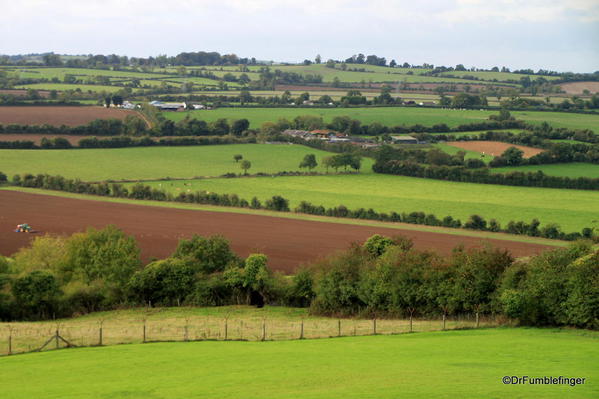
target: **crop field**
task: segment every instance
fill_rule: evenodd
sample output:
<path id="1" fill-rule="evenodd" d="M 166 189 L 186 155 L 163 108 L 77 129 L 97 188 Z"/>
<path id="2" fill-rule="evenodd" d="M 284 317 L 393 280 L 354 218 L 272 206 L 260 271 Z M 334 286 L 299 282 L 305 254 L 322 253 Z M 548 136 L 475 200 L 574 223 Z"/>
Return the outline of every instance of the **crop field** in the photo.
<path id="1" fill-rule="evenodd" d="M 274 173 L 284 171 L 300 171 L 299 164 L 306 154 L 315 154 L 318 162 L 325 156 L 331 155 L 331 153 L 298 145 L 254 144 L 236 144 L 234 145 L 174 147 L 159 147 L 104 149 L 50 150 L 0 150 L 0 170 L 9 175 L 20 173 L 44 173 L 54 175 L 58 174 L 71 178 L 79 178 L 85 181 L 111 180 L 156 179 L 168 177 L 191 178 L 198 176 L 218 176 L 228 173 L 244 173 L 239 164 L 232 157 L 238 153 L 253 164 L 247 173 Z M 364 173 L 371 173 L 372 160 L 364 158 L 363 167 Z M 324 172 L 324 168 L 319 166 L 313 171 Z M 25 156 L 28 163 L 22 163 Z"/>
<path id="2" fill-rule="evenodd" d="M 181 120 L 188 114 L 192 117 L 210 122 L 222 118 L 232 120 L 244 118 L 249 120 L 252 128 L 258 128 L 263 123 L 269 121 L 276 121 L 280 118 L 292 119 L 300 115 L 313 115 L 321 117 L 327 122 L 331 121 L 335 116 L 349 116 L 368 124 L 376 121 L 388 126 L 421 124 L 425 126 L 430 126 L 440 123 L 445 123 L 450 127 L 487 120 L 489 116 L 498 113 L 494 111 L 445 109 L 433 108 L 403 107 L 381 107 L 379 108 L 335 108 L 331 109 L 313 108 L 223 108 L 207 111 L 165 112 L 164 116 L 175 121 Z M 599 115 L 552 112 L 515 111 L 511 114 L 517 118 L 535 124 L 539 124 L 545 121 L 555 127 L 564 127 L 578 129 L 590 129 L 599 134 Z"/>
<path id="3" fill-rule="evenodd" d="M 553 176 L 568 177 L 574 178 L 578 177 L 599 178 L 599 165 L 587 163 L 567 163 L 563 164 L 528 165 L 524 166 L 510 167 L 495 168 L 491 170 L 495 173 L 520 172 L 535 172 L 540 170 L 547 175 Z"/>
<path id="4" fill-rule="evenodd" d="M 96 119 L 107 119 L 111 118 L 120 119 L 124 119 L 129 115 L 140 115 L 135 111 L 110 108 L 85 106 L 75 106 L 71 107 L 63 106 L 12 106 L 8 107 L 0 107 L 0 124 L 4 125 L 13 124 L 43 125 L 41 124 L 77 126 L 86 124 Z M 0 161 L 1 165 L 6 156 L 10 156 L 10 152 L 6 151 Z"/>
<path id="5" fill-rule="evenodd" d="M 499 156 L 510 147 L 515 147 L 523 151 L 523 158 L 529 158 L 542 152 L 542 149 L 507 143 L 494 141 L 484 141 L 462 141 L 448 142 L 447 145 L 461 149 L 482 154 L 489 154 L 492 156 Z"/>
<path id="6" fill-rule="evenodd" d="M 467 247 L 479 247 L 486 244 L 510 251 L 515 257 L 534 255 L 552 247 L 564 244 L 556 240 L 533 239 L 513 235 L 476 232 L 393 223 L 371 222 L 367 223 L 345 219 L 318 217 L 280 212 L 165 202 L 127 200 L 30 189 L 1 189 L 0 194 L 0 205 L 4 215 L 0 220 L 0 254 L 10 256 L 41 234 L 71 234 L 82 231 L 89 227 L 102 228 L 110 224 L 116 225 L 126 233 L 135 237 L 141 251 L 142 259 L 147 262 L 155 258 L 166 258 L 174 252 L 180 239 L 190 237 L 194 234 L 208 236 L 217 234 L 225 236 L 231 243 L 231 247 L 239 256 L 246 257 L 252 253 L 263 253 L 268 256 L 268 264 L 272 270 L 287 273 L 294 273 L 298 266 L 346 249 L 354 242 L 362 243 L 374 234 L 389 236 L 402 235 L 411 239 L 417 249 L 433 249 L 441 254 L 449 254 L 458 244 Z M 14 234 L 14 227 L 25 220 L 34 221 L 37 234 Z"/>
<path id="7" fill-rule="evenodd" d="M 567 231 L 578 231 L 584 227 L 596 226 L 599 213 L 599 192 L 593 191 L 474 184 L 378 174 L 346 175 L 331 175 L 320 176 L 269 177 L 259 178 L 209 179 L 188 181 L 154 182 L 148 184 L 168 189 L 175 193 L 186 189 L 235 194 L 247 199 L 255 196 L 264 201 L 274 195 L 281 195 L 290 200 L 290 207 L 295 207 L 303 200 L 327 207 L 343 205 L 351 209 L 372 208 L 379 212 L 406 212 L 421 211 L 434 214 L 440 218 L 449 215 L 464 221 L 472 214 L 478 214 L 488 219 L 495 218 L 503 224 L 511 220 L 531 220 L 535 217 L 543 223 L 558 223 Z"/>
<path id="8" fill-rule="evenodd" d="M 596 333 L 582 331 L 551 329 L 498 328 L 409 334 L 312 340 L 261 342 L 206 342 L 145 344 L 73 349 L 8 357 L 0 360 L 0 373 L 3 377 L 3 397 L 7 399 L 29 397 L 74 399 L 79 398 L 244 398 L 357 398 L 374 397 L 383 399 L 401 397 L 428 398 L 482 397 L 489 398 L 593 398 L 599 396 L 599 367 L 596 360 L 599 356 Z M 507 375 L 585 377 L 585 384 L 575 386 L 563 385 L 504 385 L 501 379 Z"/>

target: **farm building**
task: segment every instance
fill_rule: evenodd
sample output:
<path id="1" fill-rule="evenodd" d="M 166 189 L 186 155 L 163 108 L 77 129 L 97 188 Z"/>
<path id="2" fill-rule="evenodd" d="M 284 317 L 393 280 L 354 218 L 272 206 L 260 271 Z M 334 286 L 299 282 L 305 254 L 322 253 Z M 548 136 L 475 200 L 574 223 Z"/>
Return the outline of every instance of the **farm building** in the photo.
<path id="1" fill-rule="evenodd" d="M 186 104 L 185 102 L 181 103 L 166 103 L 159 101 L 153 101 L 149 104 L 163 111 L 184 111 L 186 108 Z"/>
<path id="2" fill-rule="evenodd" d="M 411 136 L 392 136 L 393 143 L 398 144 L 418 144 L 418 140 L 415 138 Z"/>
<path id="3" fill-rule="evenodd" d="M 288 129 L 282 132 L 285 135 L 293 137 L 298 137 L 306 139 L 312 138 L 310 132 L 304 130 Z"/>

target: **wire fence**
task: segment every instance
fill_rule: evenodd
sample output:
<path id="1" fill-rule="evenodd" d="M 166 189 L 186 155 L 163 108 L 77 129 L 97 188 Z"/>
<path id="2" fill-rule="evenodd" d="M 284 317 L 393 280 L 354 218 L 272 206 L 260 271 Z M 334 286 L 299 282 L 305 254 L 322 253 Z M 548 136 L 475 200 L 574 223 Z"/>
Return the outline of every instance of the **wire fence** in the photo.
<path id="1" fill-rule="evenodd" d="M 400 334 L 404 333 L 491 327 L 500 325 L 501 321 L 494 317 L 467 315 L 429 319 L 334 319 L 330 318 L 312 319 L 238 319 L 223 317 L 196 317 L 161 319 L 157 320 L 143 319 L 122 321 L 110 320 L 73 323 L 65 322 L 47 323 L 0 323 L 0 356 L 70 347 L 84 347 L 154 342 L 195 341 L 213 340 L 272 341 L 356 336 Z"/>

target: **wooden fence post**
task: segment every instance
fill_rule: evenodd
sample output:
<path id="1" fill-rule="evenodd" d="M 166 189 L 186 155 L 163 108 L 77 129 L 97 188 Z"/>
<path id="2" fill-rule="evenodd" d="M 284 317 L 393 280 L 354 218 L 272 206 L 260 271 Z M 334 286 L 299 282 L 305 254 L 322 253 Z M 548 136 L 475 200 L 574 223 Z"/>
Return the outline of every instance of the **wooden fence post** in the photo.
<path id="1" fill-rule="evenodd" d="M 101 346 L 103 345 L 103 321 L 100 321 L 99 330 L 99 341 L 98 345 Z"/>
<path id="2" fill-rule="evenodd" d="M 447 314 L 443 313 L 443 319 L 442 317 L 443 323 L 443 330 L 446 330 L 446 315 Z"/>
<path id="3" fill-rule="evenodd" d="M 304 339 L 304 320 L 302 317 L 300 328 L 300 334 L 299 339 Z"/>
<path id="4" fill-rule="evenodd" d="M 11 355 L 12 353 L 12 327 L 10 326 L 8 326 L 9 333 L 8 340 L 8 355 Z"/>
<path id="5" fill-rule="evenodd" d="M 476 315 L 476 328 L 479 328 L 479 313 L 477 310 Z"/>
<path id="6" fill-rule="evenodd" d="M 59 331 L 58 326 L 55 333 L 55 348 L 58 349 L 59 349 Z"/>
<path id="7" fill-rule="evenodd" d="M 265 341 L 266 337 L 266 324 L 265 319 L 266 321 L 265 317 L 263 320 L 262 329 L 262 334 L 261 341 Z"/>
<path id="8" fill-rule="evenodd" d="M 229 317 L 225 318 L 224 335 L 224 340 L 226 341 L 228 338 L 228 318 Z"/>
<path id="9" fill-rule="evenodd" d="M 143 322 L 143 343 L 146 343 L 146 319 L 144 319 Z"/>
<path id="10" fill-rule="evenodd" d="M 342 320 L 338 319 L 338 337 L 342 336 L 341 335 L 341 321 Z"/>
<path id="11" fill-rule="evenodd" d="M 377 333 L 377 329 L 376 318 L 373 318 L 373 335 L 376 335 Z"/>

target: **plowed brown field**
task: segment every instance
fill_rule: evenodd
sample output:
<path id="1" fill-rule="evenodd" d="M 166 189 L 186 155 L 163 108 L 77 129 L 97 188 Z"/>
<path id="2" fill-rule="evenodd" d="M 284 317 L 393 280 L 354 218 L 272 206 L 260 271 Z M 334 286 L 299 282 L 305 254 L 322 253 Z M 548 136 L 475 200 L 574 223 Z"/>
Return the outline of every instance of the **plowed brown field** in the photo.
<path id="1" fill-rule="evenodd" d="M 466 150 L 474 151 L 493 156 L 499 156 L 507 149 L 511 147 L 516 147 L 524 152 L 524 158 L 529 158 L 542 152 L 542 149 L 501 142 L 491 141 L 457 141 L 453 142 L 448 142 L 446 144 Z"/>
<path id="2" fill-rule="evenodd" d="M 173 252 L 179 239 L 188 238 L 195 233 L 202 235 L 222 234 L 229 239 L 235 252 L 240 256 L 246 256 L 250 253 L 259 252 L 267 254 L 271 268 L 291 274 L 299 265 L 347 248 L 353 242 L 362 242 L 375 233 L 392 236 L 401 234 L 412 239 L 416 248 L 434 250 L 447 255 L 458 243 L 469 247 L 481 245 L 485 242 L 510 250 L 514 256 L 524 256 L 538 253 L 551 247 L 536 244 L 458 236 L 436 233 L 322 222 L 289 219 L 266 216 L 178 209 L 75 199 L 0 190 L 0 253 L 6 256 L 14 253 L 35 237 L 45 233 L 68 234 L 85 230 L 89 226 L 100 228 L 112 223 L 137 238 L 145 261 L 151 257 L 166 257 Z M 13 232 L 18 223 L 28 223 L 40 233 L 29 234 Z"/>
<path id="3" fill-rule="evenodd" d="M 90 106 L 6 106 L 0 108 L 0 124 L 6 125 L 11 124 L 39 125 L 46 124 L 60 126 L 60 125 L 77 126 L 86 124 L 96 119 L 124 119 L 129 115 L 139 115 L 136 111 Z"/>

